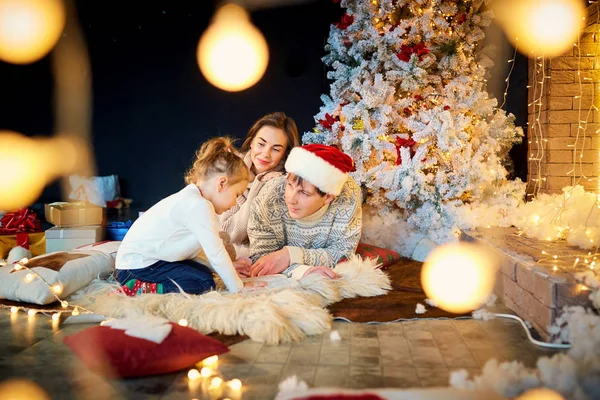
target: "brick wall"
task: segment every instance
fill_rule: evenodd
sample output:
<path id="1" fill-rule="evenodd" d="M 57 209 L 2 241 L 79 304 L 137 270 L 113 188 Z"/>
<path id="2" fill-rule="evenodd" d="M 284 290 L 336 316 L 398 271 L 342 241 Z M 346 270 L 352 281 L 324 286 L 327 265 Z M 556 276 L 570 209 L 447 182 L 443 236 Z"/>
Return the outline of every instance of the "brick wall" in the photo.
<path id="1" fill-rule="evenodd" d="M 552 193 L 560 193 L 562 187 L 575 184 L 580 177 L 584 177 L 579 182 L 586 190 L 599 193 L 600 163 L 600 118 L 600 59 L 600 23 L 598 23 L 598 2 L 588 7 L 587 24 L 580 38 L 580 43 L 561 56 L 551 59 L 532 58 L 529 62 L 528 126 L 527 130 L 529 155 L 528 175 L 529 181 L 528 193 Z M 544 75 L 550 78 L 543 79 Z"/>

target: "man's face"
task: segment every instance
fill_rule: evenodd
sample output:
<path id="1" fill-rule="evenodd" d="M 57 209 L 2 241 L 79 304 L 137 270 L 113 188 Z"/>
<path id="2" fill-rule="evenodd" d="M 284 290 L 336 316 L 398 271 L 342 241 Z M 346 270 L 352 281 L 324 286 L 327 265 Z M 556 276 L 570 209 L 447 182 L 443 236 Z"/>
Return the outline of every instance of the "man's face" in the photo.
<path id="1" fill-rule="evenodd" d="M 326 204 L 328 204 L 333 200 L 334 196 L 329 194 L 322 196 L 319 194 L 317 188 L 305 180 L 303 180 L 302 184 L 295 183 L 296 177 L 294 174 L 289 174 L 287 178 L 285 193 L 285 200 L 290 216 L 294 219 L 301 219 L 309 216 L 313 214 Z"/>

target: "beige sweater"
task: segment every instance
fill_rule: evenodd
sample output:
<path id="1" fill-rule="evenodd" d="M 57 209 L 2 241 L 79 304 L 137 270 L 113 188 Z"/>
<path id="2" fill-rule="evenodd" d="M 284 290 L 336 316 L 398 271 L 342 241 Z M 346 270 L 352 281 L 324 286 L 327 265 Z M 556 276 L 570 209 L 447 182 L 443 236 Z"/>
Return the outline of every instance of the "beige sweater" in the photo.
<path id="1" fill-rule="evenodd" d="M 266 174 L 273 172 L 283 173 L 284 169 L 284 160 L 273 170 L 256 175 L 251 170 L 252 162 L 249 150 L 246 154 L 242 155 L 245 163 L 250 171 L 250 181 L 246 190 L 237 200 L 237 204 L 229 210 L 219 216 L 218 219 L 222 230 L 230 234 L 231 242 L 238 245 L 248 245 L 249 243 L 247 228 L 250 215 L 250 206 L 267 181 L 262 181 Z"/>

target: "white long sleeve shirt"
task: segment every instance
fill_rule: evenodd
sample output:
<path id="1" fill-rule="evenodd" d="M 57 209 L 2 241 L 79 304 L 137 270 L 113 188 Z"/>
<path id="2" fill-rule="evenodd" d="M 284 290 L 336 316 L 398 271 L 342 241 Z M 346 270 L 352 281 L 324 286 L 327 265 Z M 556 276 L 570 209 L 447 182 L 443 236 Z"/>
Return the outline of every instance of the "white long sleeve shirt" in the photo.
<path id="1" fill-rule="evenodd" d="M 200 253 L 204 254 L 214 270 L 219 275 L 230 292 L 237 292 L 242 288 L 243 284 L 236 271 L 219 235 L 219 226 L 214 208 L 211 202 L 203 198 L 196 185 L 190 184 L 178 192 L 160 201 L 138 218 L 126 234 L 118 251 L 115 264 L 117 269 L 137 269 L 147 267 L 161 260 L 172 262 L 195 258 Z"/>

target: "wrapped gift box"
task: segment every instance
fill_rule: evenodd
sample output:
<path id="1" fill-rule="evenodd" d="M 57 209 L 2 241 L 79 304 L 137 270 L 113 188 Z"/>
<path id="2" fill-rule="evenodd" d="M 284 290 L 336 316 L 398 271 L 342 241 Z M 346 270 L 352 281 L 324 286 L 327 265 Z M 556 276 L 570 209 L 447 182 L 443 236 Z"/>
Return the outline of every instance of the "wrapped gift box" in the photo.
<path id="1" fill-rule="evenodd" d="M 10 250 L 18 245 L 23 245 L 23 236 L 27 236 L 29 249 L 34 257 L 46 253 L 46 238 L 44 232 L 36 232 L 34 233 L 10 234 L 0 235 L 0 259 L 6 259 Z"/>
<path id="2" fill-rule="evenodd" d="M 103 240 L 104 236 L 104 230 L 102 226 L 84 226 L 80 227 L 71 227 L 67 228 L 59 227 L 53 227 L 45 231 L 46 245 L 46 250 L 48 253 L 58 251 L 69 251 L 78 247 L 99 242 Z"/>
<path id="3" fill-rule="evenodd" d="M 40 255 L 45 253 L 45 236 L 40 227 L 40 223 L 35 213 L 31 209 L 24 208 L 13 212 L 6 213 L 0 220 L 0 259 L 6 259 L 10 250 L 15 247 L 20 246 L 30 250 L 34 256 Z"/>
<path id="4" fill-rule="evenodd" d="M 58 203 L 45 204 L 45 216 L 47 221 L 59 227 L 71 227 L 88 226 L 103 225 L 104 216 L 104 212 L 103 208 L 89 203 L 81 202 L 68 203 L 66 202 L 58 202 Z"/>

